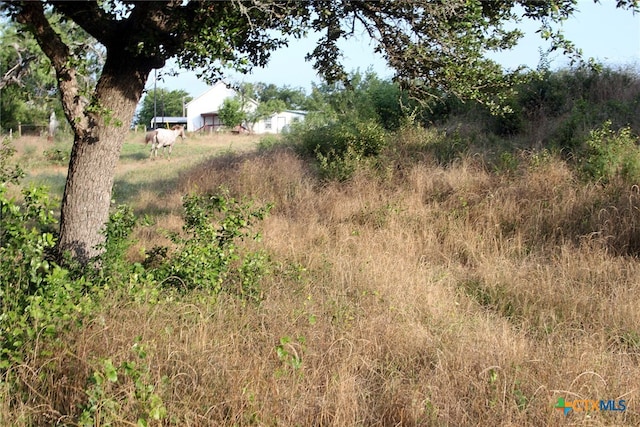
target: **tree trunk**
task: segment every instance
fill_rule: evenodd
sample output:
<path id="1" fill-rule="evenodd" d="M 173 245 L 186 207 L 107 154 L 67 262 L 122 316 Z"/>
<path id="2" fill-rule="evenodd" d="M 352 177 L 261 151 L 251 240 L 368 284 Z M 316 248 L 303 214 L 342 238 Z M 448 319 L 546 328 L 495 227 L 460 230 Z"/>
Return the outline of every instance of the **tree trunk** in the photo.
<path id="1" fill-rule="evenodd" d="M 122 145 L 129 131 L 130 124 L 143 91 L 150 68 L 146 65 L 135 67 L 135 61 L 110 53 L 95 91 L 94 99 L 85 111 L 89 119 L 87 129 L 75 132 L 68 173 L 62 202 L 60 232 L 58 244 L 58 253 L 61 258 L 68 251 L 72 258 L 84 264 L 100 253 L 99 245 L 105 241 L 103 228 L 108 219 L 115 172 Z"/>

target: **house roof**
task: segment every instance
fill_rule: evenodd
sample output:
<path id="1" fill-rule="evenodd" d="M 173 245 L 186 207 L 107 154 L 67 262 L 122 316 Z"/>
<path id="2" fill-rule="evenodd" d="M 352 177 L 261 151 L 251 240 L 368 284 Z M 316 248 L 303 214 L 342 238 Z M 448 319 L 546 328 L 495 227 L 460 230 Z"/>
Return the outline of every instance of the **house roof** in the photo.
<path id="1" fill-rule="evenodd" d="M 187 121 L 187 117 L 167 116 L 156 116 L 151 119 L 151 123 L 155 121 L 157 123 L 176 122 L 182 122 L 186 123 Z"/>
<path id="2" fill-rule="evenodd" d="M 235 91 L 231 86 L 223 81 L 219 81 L 205 91 L 184 105 L 188 107 L 190 104 L 203 97 L 208 93 L 213 90 L 217 87 L 221 86 L 221 85 L 226 87 L 227 88 Z"/>
<path id="3" fill-rule="evenodd" d="M 188 107 L 193 103 L 199 99 L 202 98 L 215 89 L 223 85 L 226 89 L 233 91 L 236 96 L 240 94 L 235 90 L 233 86 L 223 81 L 218 81 L 218 82 L 184 105 Z M 247 101 L 255 105 L 259 105 L 258 101 L 248 97 Z M 204 113 L 206 114 L 217 113 L 217 111 L 213 111 L 210 113 Z"/>

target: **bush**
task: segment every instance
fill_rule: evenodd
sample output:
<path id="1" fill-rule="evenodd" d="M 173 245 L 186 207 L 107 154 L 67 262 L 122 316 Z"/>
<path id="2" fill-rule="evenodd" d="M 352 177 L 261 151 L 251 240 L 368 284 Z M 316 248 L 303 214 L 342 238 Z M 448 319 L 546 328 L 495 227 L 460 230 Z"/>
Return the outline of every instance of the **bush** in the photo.
<path id="1" fill-rule="evenodd" d="M 237 278 L 242 285 L 238 293 L 253 296 L 260 293 L 256 289 L 260 277 L 261 255 L 251 254 L 242 254 L 237 242 L 248 237 L 256 239 L 260 236 L 251 232 L 251 228 L 257 220 L 262 220 L 269 212 L 271 205 L 260 208 L 254 208 L 251 203 L 239 202 L 223 193 L 212 195 L 189 195 L 184 198 L 183 205 L 185 212 L 185 224 L 183 228 L 185 235 L 170 235 L 171 240 L 178 247 L 173 255 L 165 259 L 155 270 L 156 277 L 165 284 L 184 289 L 199 288 L 219 292 L 233 283 L 225 283 L 227 279 Z M 151 253 L 167 252 L 155 247 Z"/>
<path id="2" fill-rule="evenodd" d="M 70 158 L 70 149 L 64 148 L 55 147 L 50 149 L 43 152 L 43 154 L 46 160 L 54 164 L 61 165 L 66 165 Z"/>
<path id="3" fill-rule="evenodd" d="M 12 147 L 8 139 L 3 139 L 0 148 L 0 186 L 4 187 L 8 183 L 17 184 L 25 174 L 21 167 L 11 162 L 11 159 L 15 153 L 15 148 Z"/>
<path id="4" fill-rule="evenodd" d="M 335 150 L 331 149 L 326 155 L 319 151 L 316 154 L 316 158 L 318 162 L 320 173 L 320 178 L 329 181 L 345 181 L 352 177 L 355 172 L 362 164 L 362 156 L 358 155 L 352 148 L 348 148 L 345 152 L 338 154 Z"/>
<path id="5" fill-rule="evenodd" d="M 92 306 L 92 301 L 86 294 L 87 284 L 83 277 L 71 278 L 68 270 L 56 264 L 51 253 L 57 241 L 51 226 L 56 223 L 46 189 L 42 187 L 30 187 L 22 191 L 24 202 L 20 205 L 14 200 L 7 197 L 6 180 L 0 183 L 0 370 L 8 369 L 13 363 L 21 363 L 29 352 L 33 341 L 55 336 L 58 332 L 88 312 Z M 3 173 L 3 180 L 7 178 L 7 174 Z"/>
<path id="6" fill-rule="evenodd" d="M 259 151 L 266 151 L 270 150 L 279 145 L 283 145 L 281 138 L 276 135 L 269 134 L 262 137 L 259 141 L 257 145 Z"/>
<path id="7" fill-rule="evenodd" d="M 116 284 L 126 282 L 129 275 L 134 272 L 138 266 L 129 262 L 126 257 L 127 252 L 133 243 L 130 237 L 138 221 L 132 209 L 125 205 L 120 205 L 109 215 L 109 219 L 102 232 L 105 236 L 105 241 L 101 246 L 101 252 L 92 263 L 100 267 L 87 273 L 98 282 L 103 284 L 112 283 Z"/>
<path id="8" fill-rule="evenodd" d="M 378 156 L 387 145 L 387 137 L 384 128 L 373 120 L 362 121 L 345 119 L 345 120 L 319 126 L 301 126 L 297 128 L 288 135 L 289 140 L 295 141 L 305 155 L 312 156 L 318 160 L 322 178 L 343 180 L 349 178 L 365 158 Z"/>
<path id="9" fill-rule="evenodd" d="M 603 182 L 607 182 L 617 176 L 634 183 L 640 179 L 640 152 L 637 145 L 638 138 L 629 127 L 622 128 L 616 132 L 611 129 L 611 121 L 606 121 L 601 127 L 590 132 L 589 138 L 586 142 L 586 149 L 581 159 L 581 170 L 588 179 Z"/>

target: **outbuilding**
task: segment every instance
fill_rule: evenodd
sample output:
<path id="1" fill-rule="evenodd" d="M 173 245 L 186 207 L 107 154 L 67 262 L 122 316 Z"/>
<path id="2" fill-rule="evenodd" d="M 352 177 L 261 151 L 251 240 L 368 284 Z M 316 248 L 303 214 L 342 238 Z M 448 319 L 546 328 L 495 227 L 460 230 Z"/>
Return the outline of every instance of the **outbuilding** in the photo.
<path id="1" fill-rule="evenodd" d="M 187 126 L 187 117 L 158 116 L 152 118 L 150 124 L 150 129 L 166 128 L 170 128 L 176 125 Z"/>

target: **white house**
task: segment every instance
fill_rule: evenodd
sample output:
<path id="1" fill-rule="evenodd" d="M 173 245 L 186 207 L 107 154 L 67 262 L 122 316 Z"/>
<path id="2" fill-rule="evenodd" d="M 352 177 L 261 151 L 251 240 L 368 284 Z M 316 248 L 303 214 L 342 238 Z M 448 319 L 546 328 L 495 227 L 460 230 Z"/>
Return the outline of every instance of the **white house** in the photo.
<path id="1" fill-rule="evenodd" d="M 258 134 L 265 133 L 280 133 L 290 127 L 294 123 L 302 121 L 305 119 L 307 112 L 298 110 L 285 110 L 280 112 L 275 113 L 271 116 L 256 122 L 253 127 L 253 132 Z"/>
<path id="2" fill-rule="evenodd" d="M 222 128 L 223 126 L 218 113 L 225 99 L 236 97 L 238 93 L 221 80 L 212 87 L 202 94 L 186 104 L 187 124 L 187 132 L 202 131 L 216 131 Z M 275 113 L 270 117 L 260 120 L 253 125 L 252 131 L 255 133 L 279 133 L 294 122 L 304 120 L 306 112 L 300 111 L 286 110 L 286 111 Z M 249 99 L 245 107 L 247 112 L 253 111 L 257 108 L 258 104 L 255 100 Z"/>
<path id="3" fill-rule="evenodd" d="M 238 93 L 232 88 L 227 86 L 224 82 L 220 81 L 212 87 L 202 94 L 186 104 L 187 122 L 187 132 L 202 131 L 215 131 L 224 126 L 220 120 L 218 113 L 225 99 L 235 97 Z M 247 103 L 249 111 L 254 110 L 257 106 L 257 102 L 251 100 Z"/>

